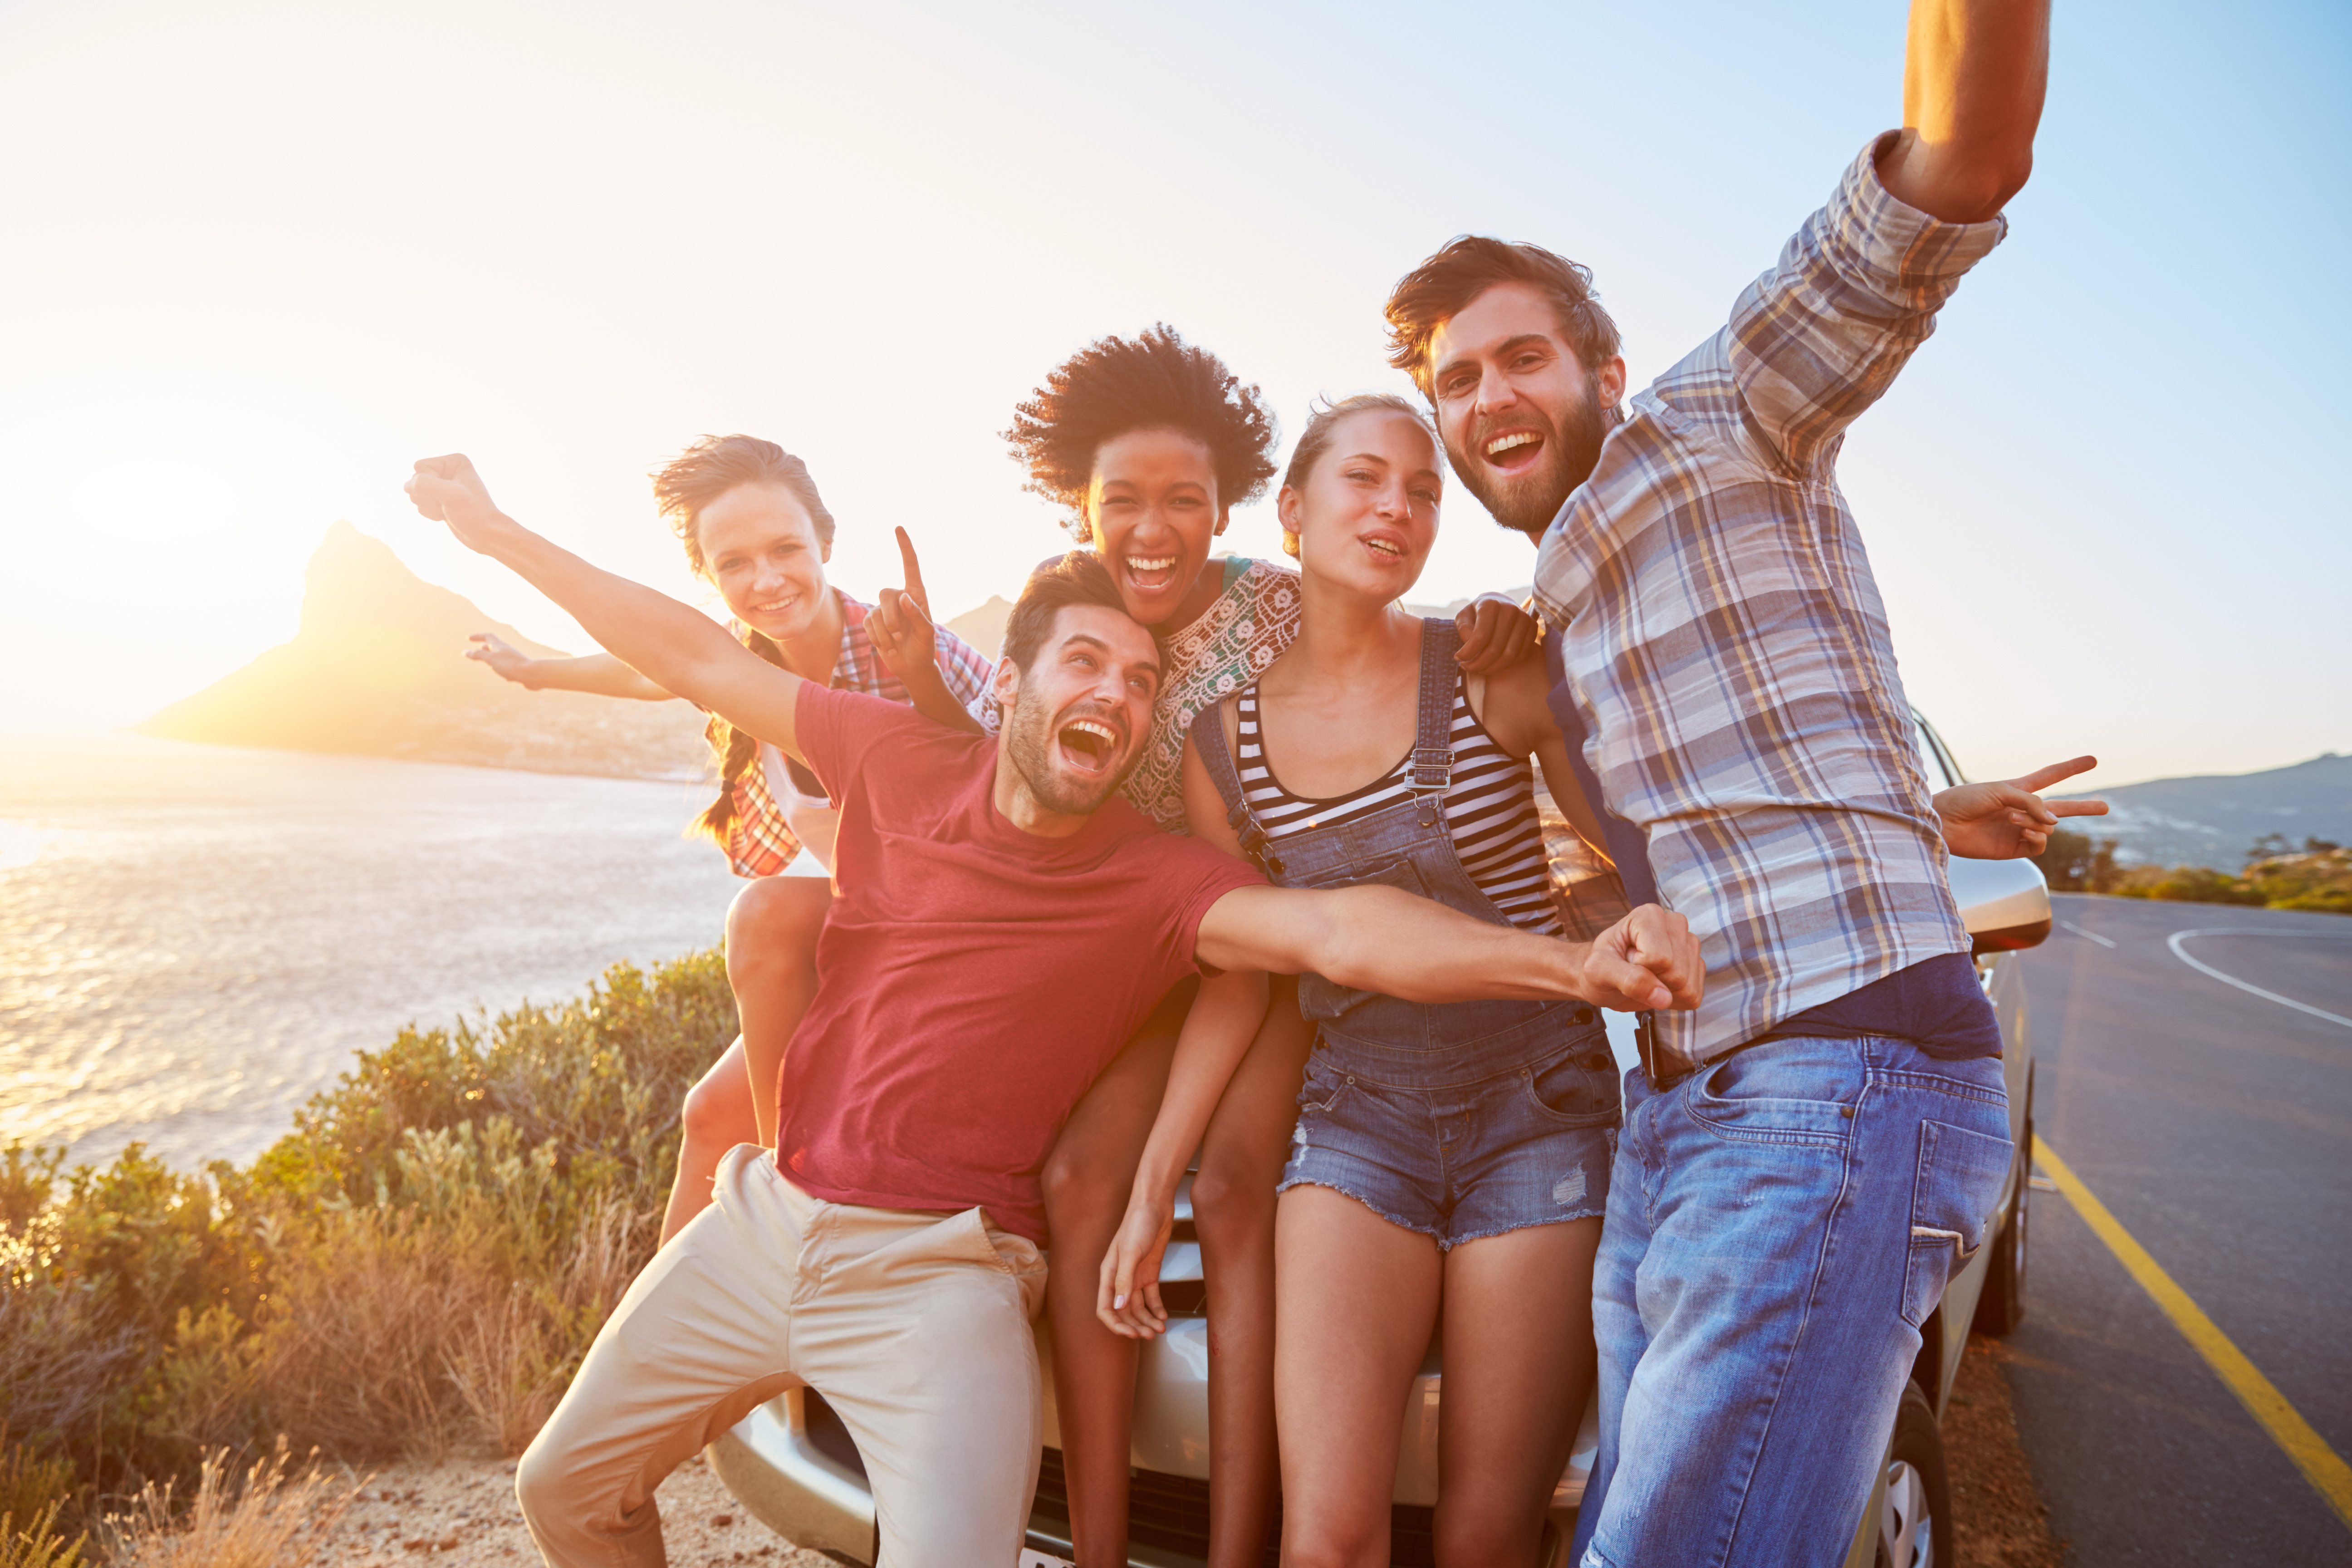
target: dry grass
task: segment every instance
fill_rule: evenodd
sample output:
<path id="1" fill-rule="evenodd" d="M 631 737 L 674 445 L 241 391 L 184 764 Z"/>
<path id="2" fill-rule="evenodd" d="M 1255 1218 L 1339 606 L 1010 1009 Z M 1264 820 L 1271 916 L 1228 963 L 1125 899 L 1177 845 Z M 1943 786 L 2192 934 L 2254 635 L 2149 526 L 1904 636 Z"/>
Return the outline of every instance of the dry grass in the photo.
<path id="1" fill-rule="evenodd" d="M 14 1511 L 0 1510 L 0 1568 L 79 1568 L 85 1537 L 68 1542 L 54 1528 L 62 1501 L 53 1501 L 29 1518 L 29 1522 L 19 1530 Z"/>
<path id="2" fill-rule="evenodd" d="M 483 1290 L 470 1261 L 403 1210 L 355 1209 L 333 1215 L 312 1244 L 319 1255 L 308 1266 L 282 1269 L 279 1293 L 261 1326 L 258 1373 L 279 1426 L 296 1441 L 345 1456 L 385 1458 L 404 1451 L 436 1458 L 446 1454 L 461 1434 L 463 1417 L 454 1405 L 445 1370 L 455 1332 L 478 1312 Z"/>
<path id="3" fill-rule="evenodd" d="M 202 1460 L 197 1487 L 184 1513 L 173 1506 L 173 1483 L 145 1486 L 127 1513 L 109 1516 L 100 1524 L 107 1559 L 113 1568 L 304 1568 L 319 1561 L 337 1524 L 356 1499 L 361 1482 L 338 1487 L 313 1465 L 289 1479 L 287 1450 L 282 1442 L 275 1453 L 236 1476 L 225 1450 L 215 1450 Z"/>
<path id="4" fill-rule="evenodd" d="M 475 1436 L 507 1458 L 520 1455 L 552 1413 L 586 1345 L 628 1286 L 649 1236 L 653 1214 L 633 1209 L 615 1194 L 604 1194 L 593 1202 L 576 1238 L 561 1258 L 551 1287 L 516 1282 L 499 1299 L 483 1300 L 454 1332 L 446 1359 L 447 1374 L 474 1425 Z"/>

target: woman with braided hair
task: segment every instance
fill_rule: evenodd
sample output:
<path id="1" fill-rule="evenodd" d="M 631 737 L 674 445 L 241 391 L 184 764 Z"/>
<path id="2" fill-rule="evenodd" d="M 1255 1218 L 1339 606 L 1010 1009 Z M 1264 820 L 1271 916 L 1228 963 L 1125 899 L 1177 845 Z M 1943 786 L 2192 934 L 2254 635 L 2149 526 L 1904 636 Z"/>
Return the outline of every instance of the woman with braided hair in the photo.
<path id="1" fill-rule="evenodd" d="M 1066 508 L 1068 531 L 1105 563 L 1129 614 L 1153 630 L 1165 663 L 1150 740 L 1123 790 L 1130 804 L 1171 831 L 1187 832 L 1181 763 L 1186 732 L 1199 712 L 1253 680 L 1288 647 L 1300 625 L 1299 575 L 1286 565 L 1210 553 L 1234 507 L 1261 496 L 1274 473 L 1275 423 L 1257 391 L 1163 323 L 1132 339 L 1103 337 L 1067 359 L 1018 409 L 1006 438 L 1030 475 L 1028 489 Z M 1211 1568 L 1260 1563 L 1276 1483 L 1273 1383 L 1275 1203 L 1312 1030 L 1301 1021 L 1292 981 L 1276 976 L 1266 1023 L 1224 1094 L 1202 1144 L 1192 1194 L 1210 1314 Z M 1108 1328 L 1096 1312 L 1099 1268 L 1119 1224 L 1194 986 L 1174 990 L 1073 1111 L 1043 1176 L 1054 1248 L 1045 1307 L 1053 1332 L 1055 1402 L 1079 1563 L 1124 1563 L 1137 1343 Z M 1479 673 L 1519 663 L 1534 647 L 1534 623 L 1504 600 L 1481 600 L 1465 617 L 1462 668 Z"/>
<path id="2" fill-rule="evenodd" d="M 761 657 L 803 678 L 907 703 L 940 721 L 971 723 L 967 709 L 987 690 L 992 665 L 947 629 L 931 627 L 910 542 L 899 530 L 908 590 L 884 590 L 878 609 L 828 585 L 825 574 L 835 527 L 803 461 L 771 441 L 736 435 L 704 437 L 653 475 L 655 495 L 696 573 L 718 590 L 730 610 L 735 635 Z M 712 715 L 705 731 L 721 771 L 719 793 L 695 826 L 721 846 L 737 875 L 749 879 L 728 912 L 726 953 L 742 1033 L 686 1096 L 677 1173 L 661 1232 L 665 1242 L 709 1202 L 711 1175 L 726 1152 L 740 1142 L 772 1143 L 776 1107 L 754 1105 L 746 1052 L 781 1056 L 814 992 L 814 948 L 832 898 L 829 881 L 814 875 L 782 875 L 804 849 L 820 866 L 829 863 L 836 818 L 821 784 L 776 750 Z M 477 634 L 468 655 L 515 684 L 651 700 L 673 696 L 609 654 L 566 659 L 530 659 L 490 634 Z"/>

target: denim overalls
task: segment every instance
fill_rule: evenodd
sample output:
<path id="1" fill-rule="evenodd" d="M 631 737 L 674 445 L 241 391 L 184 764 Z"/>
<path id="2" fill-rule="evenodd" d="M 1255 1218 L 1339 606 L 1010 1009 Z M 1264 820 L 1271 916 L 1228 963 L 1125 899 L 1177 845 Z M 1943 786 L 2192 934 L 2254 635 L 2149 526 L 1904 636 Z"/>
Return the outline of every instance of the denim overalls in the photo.
<path id="1" fill-rule="evenodd" d="M 1425 1005 L 1339 985 L 1313 973 L 1299 976 L 1300 1011 L 1320 1026 L 1300 1098 L 1301 1116 L 1281 1185 L 1323 1184 L 1353 1197 L 1397 1225 L 1435 1237 L 1442 1247 L 1533 1225 L 1601 1215 L 1621 1100 L 1620 1079 L 1596 1011 L 1579 1003 L 1496 1000 Z M 1269 837 L 1245 801 L 1217 706 L 1203 710 L 1191 731 L 1194 745 L 1222 796 L 1242 847 L 1277 885 L 1305 889 L 1381 883 L 1433 899 L 1485 921 L 1507 923 L 1460 862 L 1446 819 L 1458 635 L 1450 619 L 1424 621 L 1410 797 L 1355 822 Z"/>

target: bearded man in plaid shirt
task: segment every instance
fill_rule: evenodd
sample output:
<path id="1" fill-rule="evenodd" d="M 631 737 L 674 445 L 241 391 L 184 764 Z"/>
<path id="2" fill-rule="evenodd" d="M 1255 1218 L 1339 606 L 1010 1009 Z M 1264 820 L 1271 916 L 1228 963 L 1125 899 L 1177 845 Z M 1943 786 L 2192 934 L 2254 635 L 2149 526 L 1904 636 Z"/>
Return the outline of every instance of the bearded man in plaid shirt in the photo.
<path id="1" fill-rule="evenodd" d="M 1697 1011 L 1644 1022 L 1594 1276 L 1601 1442 L 1578 1527 L 1584 1568 L 1840 1562 L 1872 1486 L 1921 1336 L 1952 1269 L 1979 1245 L 2012 1162 L 1998 1035 L 1944 871 L 1947 852 L 1996 858 L 2037 852 L 2056 813 L 2032 793 L 2090 760 L 1930 799 L 1878 592 L 1833 469 L 1845 428 L 1889 386 L 1968 269 L 2003 237 L 2002 207 L 2027 179 L 2047 70 L 2045 0 L 1916 0 L 1906 79 L 1906 129 L 1875 138 L 1714 335 L 1621 412 L 1624 364 L 1585 269 L 1536 247 L 1458 238 L 1399 283 L 1387 308 L 1395 354 L 1432 401 L 1454 469 L 1501 522 L 1539 541 L 1536 594 L 1549 628 L 1556 709 L 1632 898 L 1685 913 L 1703 942 L 1706 991 Z"/>

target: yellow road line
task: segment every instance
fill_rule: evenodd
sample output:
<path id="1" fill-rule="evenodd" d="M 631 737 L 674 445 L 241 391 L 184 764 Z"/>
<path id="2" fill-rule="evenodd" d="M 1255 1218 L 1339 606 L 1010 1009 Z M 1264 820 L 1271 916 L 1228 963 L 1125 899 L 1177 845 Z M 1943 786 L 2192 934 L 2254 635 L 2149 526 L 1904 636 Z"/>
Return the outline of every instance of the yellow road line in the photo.
<path id="1" fill-rule="evenodd" d="M 2034 1159 L 2047 1170 L 2074 1207 L 2344 1521 L 2352 1526 L 2352 1469 L 2138 1243 L 2039 1134 L 2034 1141 Z"/>

